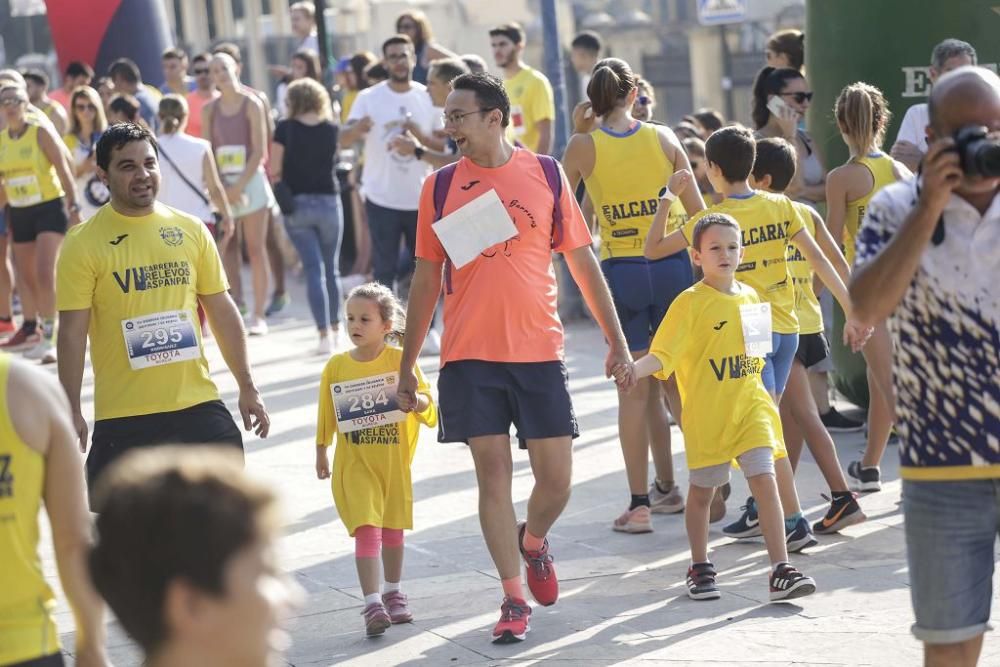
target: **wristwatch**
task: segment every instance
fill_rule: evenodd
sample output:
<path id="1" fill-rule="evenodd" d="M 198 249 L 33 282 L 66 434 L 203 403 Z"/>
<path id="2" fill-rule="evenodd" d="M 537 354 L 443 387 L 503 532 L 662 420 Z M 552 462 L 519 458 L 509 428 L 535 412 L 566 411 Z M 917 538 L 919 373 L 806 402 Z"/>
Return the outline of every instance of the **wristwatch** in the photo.
<path id="1" fill-rule="evenodd" d="M 417 146 L 414 150 L 414 156 L 420 161 L 426 152 L 425 148 L 421 146 Z"/>
<path id="2" fill-rule="evenodd" d="M 658 199 L 667 201 L 672 202 L 677 198 L 677 195 L 670 191 L 669 186 L 665 186 L 660 189 L 658 195 Z"/>

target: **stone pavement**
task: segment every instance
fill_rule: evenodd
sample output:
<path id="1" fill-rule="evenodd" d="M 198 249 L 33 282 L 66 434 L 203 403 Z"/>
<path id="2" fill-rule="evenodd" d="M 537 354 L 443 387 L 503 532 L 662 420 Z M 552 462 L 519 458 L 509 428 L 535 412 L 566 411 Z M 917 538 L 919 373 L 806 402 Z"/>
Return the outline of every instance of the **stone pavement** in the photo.
<path id="1" fill-rule="evenodd" d="M 293 644 L 284 657 L 287 665 L 527 665 L 543 663 L 574 665 L 920 665 L 920 647 L 910 634 L 911 616 L 895 446 L 888 449 L 883 468 L 884 490 L 860 501 L 870 520 L 836 536 L 820 537 L 820 545 L 792 558 L 794 563 L 817 580 L 818 593 L 793 603 L 767 604 L 767 557 L 761 540 L 737 543 L 721 535 L 721 523 L 712 525 L 711 556 L 720 572 L 721 600 L 695 603 L 685 596 L 684 580 L 689 557 L 682 516 L 654 516 L 655 533 L 644 535 L 615 534 L 609 526 L 629 500 L 617 437 L 615 388 L 602 374 L 605 349 L 597 328 L 580 324 L 569 327 L 567 364 L 582 434 L 575 444 L 573 497 L 550 537 L 561 586 L 560 603 L 550 608 L 535 607 L 528 640 L 518 645 L 498 646 L 489 642 L 501 595 L 499 581 L 478 530 L 476 482 L 470 457 L 461 445 L 439 445 L 433 432 L 424 429 L 413 466 L 415 530 L 407 534 L 404 584 L 415 618 L 414 624 L 393 627 L 379 639 L 364 638 L 352 543 L 334 509 L 328 482 L 317 481 L 313 469 L 317 386 L 324 359 L 308 355 L 314 336 L 301 287 L 292 281 L 296 298 L 286 317 L 276 319 L 270 336 L 249 342 L 255 375 L 273 419 L 272 434 L 267 440 L 247 439 L 247 469 L 279 490 L 288 524 L 282 544 L 283 562 L 310 595 L 291 626 Z M 797 483 L 804 511 L 812 522 L 825 512 L 822 478 L 808 454 L 803 455 Z M 519 516 L 523 517 L 533 480 L 526 454 L 515 449 L 513 490 Z M 109 634 L 112 659 L 120 667 L 140 665 L 140 654 L 113 620 Z M 211 367 L 228 406 L 235 407 L 235 386 L 213 344 L 209 344 Z M 861 433 L 836 437 L 843 465 L 864 447 Z M 72 616 L 60 593 L 58 620 L 65 646 L 72 647 Z M 727 519 L 734 517 L 747 494 L 745 481 L 736 473 Z M 675 428 L 673 453 L 678 482 L 685 486 L 687 476 L 679 431 Z M 981 665 L 1000 665 L 1000 641 L 988 637 Z M 58 584 L 47 529 L 42 553 L 47 579 Z M 422 357 L 421 364 L 434 385 L 438 359 Z M 84 390 L 86 415 L 92 415 L 92 383 L 88 372 Z"/>

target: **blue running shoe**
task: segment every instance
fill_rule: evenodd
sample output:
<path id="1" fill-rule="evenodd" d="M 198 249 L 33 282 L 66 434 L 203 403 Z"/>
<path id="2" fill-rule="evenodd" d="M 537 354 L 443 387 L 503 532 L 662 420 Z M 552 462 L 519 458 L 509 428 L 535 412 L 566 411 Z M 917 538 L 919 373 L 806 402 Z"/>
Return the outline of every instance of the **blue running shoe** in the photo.
<path id="1" fill-rule="evenodd" d="M 786 539 L 787 551 L 790 553 L 797 553 L 808 547 L 814 546 L 818 543 L 808 522 L 804 517 L 800 517 L 797 522 L 793 530 L 788 531 L 786 527 Z"/>
<path id="2" fill-rule="evenodd" d="M 738 520 L 728 525 L 723 528 L 723 533 L 730 537 L 739 538 L 749 538 L 761 536 L 762 532 L 759 525 L 758 514 L 755 501 L 753 497 L 749 497 L 745 505 L 741 507 L 743 514 Z"/>

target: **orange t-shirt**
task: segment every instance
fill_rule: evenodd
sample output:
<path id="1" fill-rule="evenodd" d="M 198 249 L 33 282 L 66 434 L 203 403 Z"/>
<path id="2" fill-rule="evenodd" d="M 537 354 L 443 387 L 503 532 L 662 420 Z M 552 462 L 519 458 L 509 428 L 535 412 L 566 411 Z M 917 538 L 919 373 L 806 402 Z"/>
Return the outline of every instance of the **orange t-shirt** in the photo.
<path id="1" fill-rule="evenodd" d="M 204 105 L 219 96 L 219 92 L 214 90 L 209 97 L 203 97 L 199 91 L 193 91 L 185 95 L 189 110 L 188 121 L 185 131 L 188 135 L 193 136 L 198 138 L 202 138 L 202 110 Z"/>
<path id="2" fill-rule="evenodd" d="M 590 245 L 593 240 L 564 174 L 560 204 L 563 215 L 562 243 L 552 248 L 553 195 L 535 153 L 516 148 L 508 163 L 498 168 L 483 168 L 464 158 L 458 162 L 443 210 L 445 216 L 493 188 L 504 204 L 519 233 L 512 239 L 490 247 L 460 269 L 452 268 L 452 292 L 444 295 L 444 332 L 441 348 L 441 364 L 469 359 L 499 362 L 538 362 L 560 360 L 564 357 L 564 333 L 557 311 L 557 288 L 551 252 L 564 252 Z M 418 216 L 416 257 L 435 262 L 445 261 L 445 252 L 432 226 L 435 214 L 433 196 L 435 173 L 423 183 Z"/>

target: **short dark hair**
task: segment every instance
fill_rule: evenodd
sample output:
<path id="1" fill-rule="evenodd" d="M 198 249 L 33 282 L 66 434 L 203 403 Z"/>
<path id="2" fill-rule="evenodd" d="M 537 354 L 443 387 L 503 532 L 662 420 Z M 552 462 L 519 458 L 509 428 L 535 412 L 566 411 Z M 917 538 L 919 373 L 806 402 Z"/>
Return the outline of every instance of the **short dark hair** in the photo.
<path id="1" fill-rule="evenodd" d="M 163 51 L 161 58 L 162 60 L 171 59 L 184 60 L 188 58 L 187 52 L 177 47 L 170 47 Z"/>
<path id="2" fill-rule="evenodd" d="M 113 80 L 117 78 L 132 84 L 138 84 L 141 80 L 141 73 L 139 68 L 135 62 L 128 58 L 120 58 L 112 63 L 108 71 L 108 75 Z"/>
<path id="3" fill-rule="evenodd" d="M 396 34 L 385 40 L 382 45 L 382 52 L 385 57 L 388 47 L 395 45 L 403 45 L 408 47 L 412 52 L 413 48 L 413 43 L 409 36 L 402 34 Z"/>
<path id="4" fill-rule="evenodd" d="M 459 76 L 470 72 L 470 70 L 462 60 L 457 58 L 444 58 L 442 59 L 432 60 L 429 64 L 429 72 L 428 77 L 433 76 L 445 83 L 449 83 Z"/>
<path id="5" fill-rule="evenodd" d="M 749 129 L 736 125 L 722 128 L 711 135 L 706 142 L 706 159 L 720 168 L 723 176 L 730 184 L 746 180 L 751 173 L 755 158 L 755 141 L 754 136 Z"/>
<path id="6" fill-rule="evenodd" d="M 221 42 L 213 47 L 211 53 L 215 55 L 222 53 L 230 56 L 238 64 L 242 64 L 241 50 L 239 46 L 232 42 Z"/>
<path id="7" fill-rule="evenodd" d="M 725 125 L 725 118 L 718 110 L 710 108 L 701 108 L 694 113 L 693 117 L 709 134 L 719 129 Z"/>
<path id="8" fill-rule="evenodd" d="M 71 61 L 67 66 L 63 75 L 67 78 L 76 78 L 81 76 L 85 76 L 92 79 L 94 76 L 94 70 L 87 63 L 80 61 Z"/>
<path id="9" fill-rule="evenodd" d="M 696 250 L 700 251 L 700 246 L 703 235 L 710 227 L 717 226 L 723 226 L 735 229 L 739 234 L 740 230 L 739 223 L 732 216 L 722 213 L 708 213 L 699 219 L 695 224 L 692 234 L 692 241 L 691 246 Z"/>
<path id="10" fill-rule="evenodd" d="M 974 47 L 967 42 L 953 38 L 949 38 L 936 45 L 933 50 L 931 56 L 931 66 L 938 70 L 942 69 L 947 61 L 952 58 L 962 56 L 968 56 L 971 60 L 971 65 L 977 65 L 977 53 Z"/>
<path id="11" fill-rule="evenodd" d="M 98 166 L 106 172 L 110 167 L 112 152 L 123 147 L 129 143 L 140 141 L 147 141 L 159 156 L 159 148 L 156 139 L 149 129 L 135 123 L 118 123 L 108 127 L 97 142 L 96 149 L 96 161 Z"/>
<path id="12" fill-rule="evenodd" d="M 597 56 L 602 49 L 603 44 L 599 35 L 593 31 L 587 30 L 579 33 L 574 37 L 571 43 L 571 48 L 584 50 L 592 53 Z"/>
<path id="13" fill-rule="evenodd" d="M 464 74 L 455 79 L 452 83 L 453 91 L 465 90 L 474 92 L 477 102 L 483 110 L 499 110 L 502 115 L 501 126 L 505 128 L 509 125 L 510 117 L 510 101 L 503 83 L 500 79 L 489 73 L 484 72 Z"/>
<path id="14" fill-rule="evenodd" d="M 22 76 L 25 80 L 47 88 L 49 84 L 49 77 L 44 71 L 37 69 L 27 69 L 21 71 Z"/>
<path id="15" fill-rule="evenodd" d="M 276 527 L 275 496 L 271 490 L 245 476 L 240 455 L 228 449 L 161 447 L 140 449 L 127 455 L 105 474 L 95 493 L 96 541 L 89 554 L 88 565 L 95 587 L 120 620 L 127 633 L 142 647 L 147 657 L 156 652 L 169 637 L 163 606 L 171 583 L 181 580 L 210 595 L 226 596 L 225 569 L 236 555 L 260 540 L 271 536 Z"/>
<path id="16" fill-rule="evenodd" d="M 380 81 L 388 80 L 389 74 L 383 63 L 379 62 L 373 62 L 364 69 L 364 77 L 367 79 L 376 79 Z"/>
<path id="17" fill-rule="evenodd" d="M 759 181 L 769 174 L 771 178 L 771 189 L 777 192 L 783 192 L 788 186 L 794 176 L 796 169 L 796 152 L 794 147 L 783 137 L 761 139 L 756 142 L 756 155 L 752 171 L 754 178 Z"/>
<path id="18" fill-rule="evenodd" d="M 510 22 L 492 28 L 489 32 L 490 37 L 502 36 L 508 38 L 513 44 L 523 44 L 525 41 L 525 32 L 522 26 L 516 22 Z"/>
<path id="19" fill-rule="evenodd" d="M 766 44 L 766 48 L 777 54 L 784 54 L 788 59 L 790 68 L 801 70 L 804 63 L 804 33 L 796 29 L 785 29 L 777 32 L 771 35 Z"/>
<path id="20" fill-rule="evenodd" d="M 194 56 L 191 61 L 193 64 L 201 62 L 208 62 L 212 59 L 212 54 L 208 52 L 201 52 Z"/>
<path id="21" fill-rule="evenodd" d="M 484 72 L 488 69 L 484 59 L 477 54 L 463 54 L 461 59 L 469 69 L 470 73 L 479 73 Z"/>

